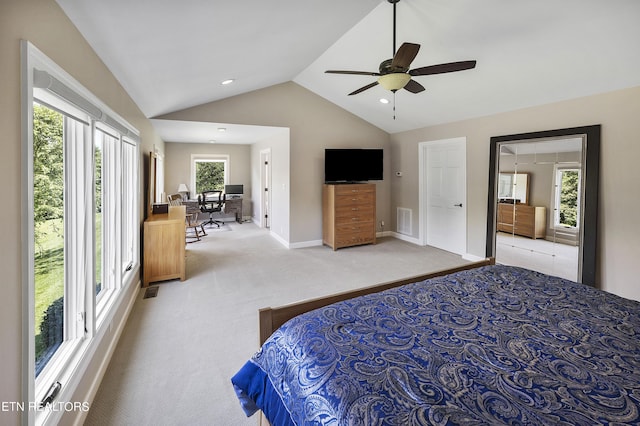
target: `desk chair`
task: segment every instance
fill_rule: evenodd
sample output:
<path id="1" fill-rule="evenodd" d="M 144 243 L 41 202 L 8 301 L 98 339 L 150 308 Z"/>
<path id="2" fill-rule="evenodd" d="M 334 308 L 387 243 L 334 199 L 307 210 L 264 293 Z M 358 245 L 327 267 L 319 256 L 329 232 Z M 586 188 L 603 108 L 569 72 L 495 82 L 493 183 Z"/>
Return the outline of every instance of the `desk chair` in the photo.
<path id="1" fill-rule="evenodd" d="M 190 238 L 195 238 L 195 241 L 200 241 L 200 235 L 207 235 L 204 228 L 204 222 L 198 219 L 198 211 L 191 209 L 187 206 L 186 213 L 185 221 L 186 231 L 186 238 L 188 243 L 194 241 L 189 241 Z M 170 205 L 177 206 L 183 205 L 183 199 L 181 194 L 172 194 L 167 197 Z"/>
<path id="2" fill-rule="evenodd" d="M 212 191 L 203 191 L 202 194 L 198 195 L 198 202 L 200 206 L 200 211 L 205 213 L 209 213 L 209 220 L 203 224 L 208 224 L 215 225 L 219 228 L 222 222 L 213 219 L 213 213 L 221 212 L 224 204 L 224 201 L 222 195 L 223 191 L 219 190 L 214 190 Z"/>

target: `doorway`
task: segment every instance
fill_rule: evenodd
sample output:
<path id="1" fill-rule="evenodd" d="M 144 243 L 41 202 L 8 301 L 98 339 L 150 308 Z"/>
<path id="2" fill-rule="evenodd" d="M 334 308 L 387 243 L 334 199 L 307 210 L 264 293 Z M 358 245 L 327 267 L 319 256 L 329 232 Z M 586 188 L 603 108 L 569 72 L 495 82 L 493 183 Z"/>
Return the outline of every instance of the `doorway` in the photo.
<path id="1" fill-rule="evenodd" d="M 419 237 L 421 245 L 428 245 L 461 255 L 466 254 L 467 236 L 466 170 L 466 137 L 419 143 L 419 192 L 420 218 Z"/>

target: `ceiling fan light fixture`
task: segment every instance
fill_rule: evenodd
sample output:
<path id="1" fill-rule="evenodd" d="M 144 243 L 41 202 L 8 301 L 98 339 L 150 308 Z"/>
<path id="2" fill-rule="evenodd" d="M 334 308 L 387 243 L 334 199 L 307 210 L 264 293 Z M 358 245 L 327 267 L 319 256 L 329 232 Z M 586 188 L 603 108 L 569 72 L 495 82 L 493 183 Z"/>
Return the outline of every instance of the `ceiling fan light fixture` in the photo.
<path id="1" fill-rule="evenodd" d="M 411 78 L 410 74 L 404 73 L 392 73 L 383 75 L 378 78 L 378 82 L 384 89 L 392 91 L 396 91 L 403 88 L 407 84 Z"/>

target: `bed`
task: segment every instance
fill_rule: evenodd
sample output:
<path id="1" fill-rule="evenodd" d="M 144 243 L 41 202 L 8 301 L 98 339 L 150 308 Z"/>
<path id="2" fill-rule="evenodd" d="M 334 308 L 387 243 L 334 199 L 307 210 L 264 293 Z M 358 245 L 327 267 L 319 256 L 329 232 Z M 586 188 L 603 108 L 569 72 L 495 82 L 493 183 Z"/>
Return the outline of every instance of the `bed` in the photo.
<path id="1" fill-rule="evenodd" d="M 577 283 L 520 268 L 492 264 L 490 260 L 458 270 L 432 274 L 423 280 L 406 280 L 285 307 L 260 311 L 262 348 L 231 379 L 245 414 L 251 415 L 259 409 L 272 425 L 440 425 L 521 424 L 550 425 L 640 424 L 640 303 Z"/>

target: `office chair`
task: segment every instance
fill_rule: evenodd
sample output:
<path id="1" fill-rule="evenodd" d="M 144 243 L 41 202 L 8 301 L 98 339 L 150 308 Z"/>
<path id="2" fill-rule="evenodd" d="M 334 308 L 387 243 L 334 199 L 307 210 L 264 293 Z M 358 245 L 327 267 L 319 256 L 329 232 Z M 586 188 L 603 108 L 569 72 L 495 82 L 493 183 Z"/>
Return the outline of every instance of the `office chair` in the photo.
<path id="1" fill-rule="evenodd" d="M 202 194 L 198 195 L 198 202 L 200 206 L 200 211 L 205 213 L 209 213 L 209 220 L 203 223 L 206 224 L 215 225 L 219 228 L 222 222 L 213 219 L 213 213 L 221 212 L 224 202 L 222 195 L 223 191 L 219 190 L 215 190 L 211 191 L 203 191 Z"/>

